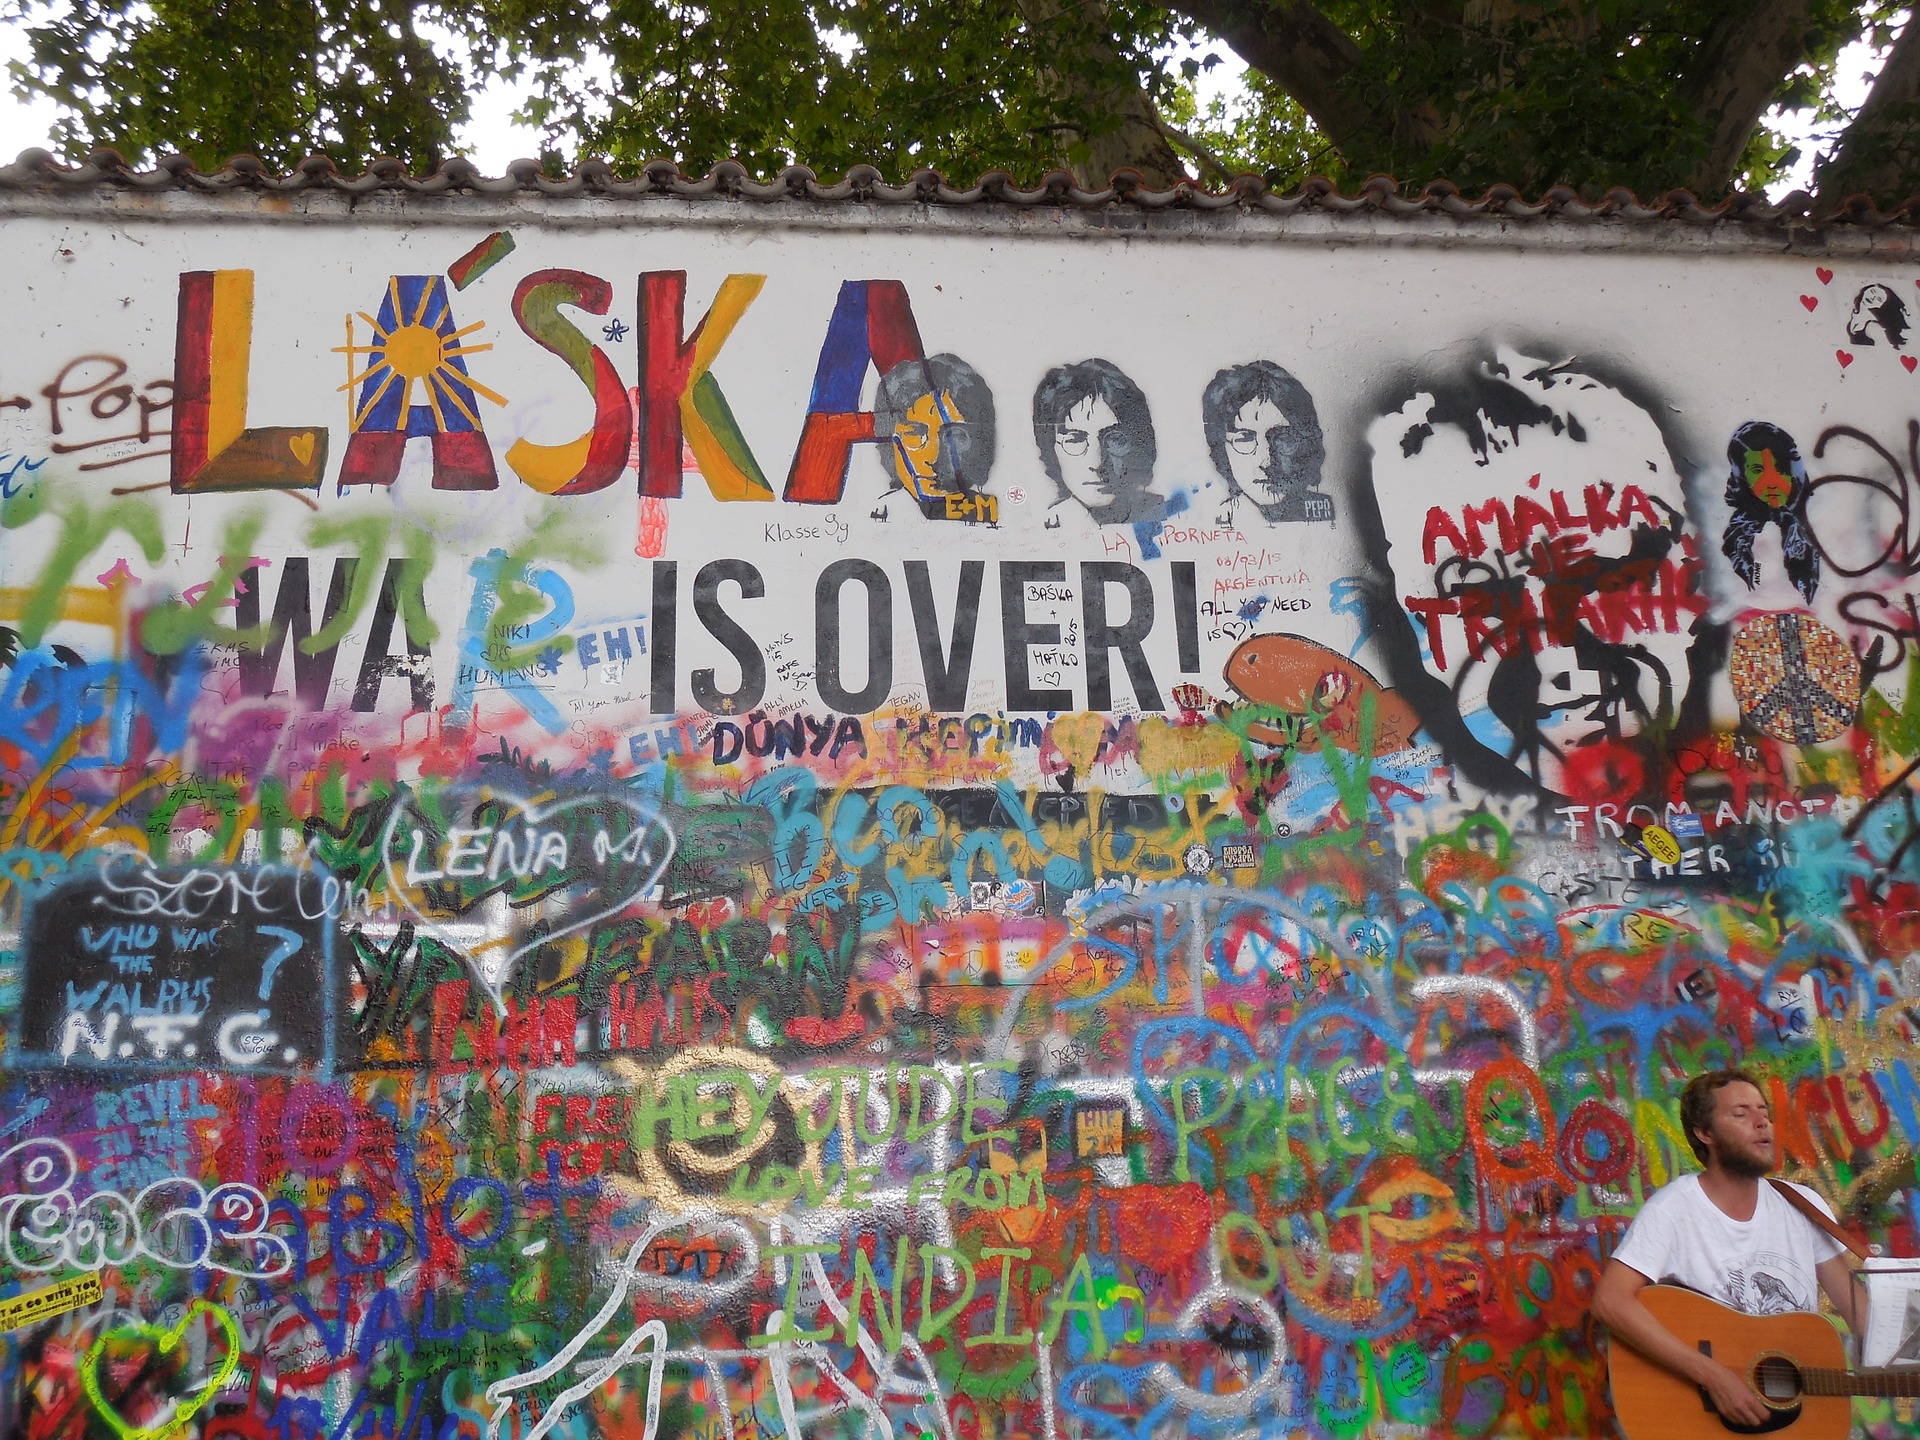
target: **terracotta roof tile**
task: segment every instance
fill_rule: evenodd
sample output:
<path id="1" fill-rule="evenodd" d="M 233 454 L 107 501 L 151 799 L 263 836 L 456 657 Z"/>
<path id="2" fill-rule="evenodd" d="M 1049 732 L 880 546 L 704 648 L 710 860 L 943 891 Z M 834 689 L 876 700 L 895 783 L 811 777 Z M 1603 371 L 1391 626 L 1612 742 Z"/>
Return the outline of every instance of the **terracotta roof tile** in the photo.
<path id="1" fill-rule="evenodd" d="M 807 165 L 788 166 L 771 180 L 758 180 L 742 163 L 723 160 L 702 177 L 687 177 L 672 161 L 656 160 L 624 178 L 603 160 L 586 160 L 570 176 L 548 177 L 534 160 L 516 160 L 501 177 L 485 177 L 469 159 L 451 158 L 429 175 L 413 176 L 397 159 L 378 158 L 360 176 L 346 176 L 324 155 L 309 156 L 287 174 L 274 175 L 254 156 L 235 156 L 219 172 L 200 172 L 183 155 L 164 156 L 149 170 L 137 170 L 111 149 L 96 150 L 80 166 L 62 166 L 44 149 L 29 149 L 0 171 L 0 190 L 60 193 L 102 188 L 213 193 L 236 190 L 282 193 L 329 191 L 357 197 L 384 191 L 426 196 L 456 193 L 497 196 L 523 193 L 555 197 L 730 199 L 781 203 L 1097 208 L 1235 210 L 1285 215 L 1309 210 L 1332 214 L 1443 215 L 1454 219 L 1671 222 L 1693 225 L 1898 227 L 1920 229 L 1920 196 L 1886 213 L 1861 195 L 1821 214 L 1809 194 L 1797 190 L 1776 203 L 1759 194 L 1737 194 L 1711 207 L 1683 189 L 1646 201 L 1619 187 L 1590 202 L 1569 186 L 1557 186 L 1530 202 L 1513 186 L 1498 183 L 1474 200 L 1448 181 L 1434 181 L 1410 196 L 1389 176 L 1375 175 L 1349 195 L 1323 177 L 1312 177 L 1290 193 L 1275 193 L 1258 177 L 1246 174 L 1221 191 L 1184 183 L 1162 190 L 1147 189 L 1137 171 L 1117 170 L 1105 189 L 1084 190 L 1067 170 L 1055 170 L 1027 189 L 1004 171 L 988 171 L 966 189 L 955 188 L 933 168 L 915 171 L 899 184 L 890 184 L 877 167 L 856 164 L 839 181 L 825 182 Z"/>

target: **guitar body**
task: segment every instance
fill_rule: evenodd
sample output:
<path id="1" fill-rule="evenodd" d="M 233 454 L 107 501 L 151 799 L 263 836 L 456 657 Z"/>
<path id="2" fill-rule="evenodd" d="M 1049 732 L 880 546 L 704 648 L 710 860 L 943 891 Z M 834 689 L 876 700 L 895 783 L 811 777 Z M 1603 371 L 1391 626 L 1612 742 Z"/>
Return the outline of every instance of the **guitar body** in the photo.
<path id="1" fill-rule="evenodd" d="M 1750 1379 L 1774 1408 L 1773 1421 L 1758 1428 L 1728 1423 L 1707 1403 L 1702 1388 L 1660 1367 L 1620 1341 L 1609 1342 L 1609 1369 L 1613 1404 L 1621 1427 L 1630 1440 L 1716 1440 L 1730 1434 L 1778 1434 L 1790 1440 L 1847 1440 L 1851 1425 L 1851 1400 L 1845 1395 L 1808 1395 L 1800 1392 L 1792 1371 L 1800 1366 L 1844 1370 L 1847 1362 L 1843 1339 L 1829 1322 L 1817 1314 L 1796 1313 L 1759 1317 L 1745 1315 L 1691 1290 L 1652 1284 L 1639 1291 L 1639 1298 L 1664 1326 L 1691 1348 L 1705 1348 L 1714 1359 Z"/>

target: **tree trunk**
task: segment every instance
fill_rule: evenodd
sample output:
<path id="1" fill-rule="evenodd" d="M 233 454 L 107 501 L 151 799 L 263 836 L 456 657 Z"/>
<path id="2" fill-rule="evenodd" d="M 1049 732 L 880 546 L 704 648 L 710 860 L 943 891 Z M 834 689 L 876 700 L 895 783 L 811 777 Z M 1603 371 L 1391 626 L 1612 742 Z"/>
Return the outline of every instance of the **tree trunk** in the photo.
<path id="1" fill-rule="evenodd" d="M 1355 40 L 1306 0 L 1165 0 L 1169 8 L 1205 27 L 1226 42 L 1249 66 L 1273 78 L 1299 103 L 1328 142 L 1360 167 L 1390 168 L 1394 155 L 1421 153 L 1434 143 L 1441 131 L 1437 111 L 1422 97 L 1395 109 L 1366 96 L 1355 80 L 1363 59 Z"/>
<path id="2" fill-rule="evenodd" d="M 1705 38 L 1691 72 L 1682 79 L 1681 94 L 1713 127 L 1708 148 L 1692 168 L 1685 183 L 1696 195 L 1713 199 L 1725 194 L 1762 114 L 1782 80 L 1805 56 L 1810 0 L 1758 0 L 1743 7 L 1730 5 Z"/>
<path id="3" fill-rule="evenodd" d="M 1112 111 L 1123 117 L 1120 129 L 1091 137 L 1087 142 L 1090 153 L 1084 162 L 1071 166 L 1083 187 L 1095 190 L 1106 186 L 1115 171 L 1127 167 L 1139 171 L 1149 188 L 1164 189 L 1191 178 L 1161 127 L 1147 94 L 1137 83 L 1112 97 Z"/>
<path id="4" fill-rule="evenodd" d="M 1040 36 L 1065 38 L 1059 66 L 1046 66 L 1040 75 L 1047 90 L 1058 97 L 1057 132 L 1062 161 L 1085 189 L 1104 189 L 1115 171 L 1126 167 L 1138 171 L 1149 188 L 1163 189 L 1190 178 L 1158 120 L 1149 97 L 1137 78 L 1105 81 L 1088 77 L 1086 67 L 1115 68 L 1118 57 L 1110 41 L 1102 0 L 1016 0 L 1027 25 Z"/>
<path id="5" fill-rule="evenodd" d="M 1816 170 L 1818 208 L 1832 211 L 1854 195 L 1864 194 L 1884 205 L 1898 204 L 1915 193 L 1914 176 L 1920 164 L 1920 25 L 1911 17 L 1897 38 L 1863 106 L 1841 138 L 1831 158 Z"/>

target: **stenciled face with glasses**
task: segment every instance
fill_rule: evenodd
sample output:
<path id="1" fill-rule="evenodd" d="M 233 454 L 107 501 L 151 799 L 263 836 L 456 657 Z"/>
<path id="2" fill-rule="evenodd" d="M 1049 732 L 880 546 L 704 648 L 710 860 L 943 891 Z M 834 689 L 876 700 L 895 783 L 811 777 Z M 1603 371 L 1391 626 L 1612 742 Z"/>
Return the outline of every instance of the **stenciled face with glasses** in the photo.
<path id="1" fill-rule="evenodd" d="M 1133 523 L 1158 518 L 1165 506 L 1151 488 L 1158 447 L 1145 394 L 1122 372 L 1106 360 L 1092 359 L 1048 371 L 1035 393 L 1033 405 L 1034 436 L 1042 465 L 1058 490 L 1051 512 L 1082 507 L 1099 524 Z"/>
<path id="2" fill-rule="evenodd" d="M 998 520 L 997 500 L 984 492 L 995 455 L 995 415 L 992 392 L 971 365 L 957 357 L 943 354 L 900 362 L 882 378 L 874 404 L 875 438 L 884 444 L 884 457 L 893 490 L 904 490 L 926 517 L 989 523 Z"/>
<path id="3" fill-rule="evenodd" d="M 1229 488 L 1233 509 L 1244 499 L 1268 524 L 1333 521 L 1335 513 L 1332 499 L 1318 491 L 1326 454 L 1324 439 L 1310 393 L 1289 373 L 1271 361 L 1257 361 L 1218 372 L 1203 395 L 1203 423 L 1214 466 Z"/>

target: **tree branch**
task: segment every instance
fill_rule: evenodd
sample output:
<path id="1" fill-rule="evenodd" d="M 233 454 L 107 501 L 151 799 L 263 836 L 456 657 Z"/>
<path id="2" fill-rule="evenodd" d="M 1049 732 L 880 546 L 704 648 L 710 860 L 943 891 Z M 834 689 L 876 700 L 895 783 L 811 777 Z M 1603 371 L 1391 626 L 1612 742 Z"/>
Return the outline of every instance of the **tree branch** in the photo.
<path id="1" fill-rule="evenodd" d="M 1240 0 L 1169 0 L 1168 8 L 1200 24 L 1226 42 L 1249 66 L 1272 77 L 1295 99 L 1336 147 L 1351 145 L 1370 154 L 1390 152 L 1396 139 L 1422 145 L 1432 143 L 1431 123 L 1412 113 L 1384 116 L 1364 98 L 1355 80 L 1364 58 L 1355 40 L 1307 0 L 1271 0 L 1250 4 Z"/>
<path id="2" fill-rule="evenodd" d="M 1710 28 L 1680 86 L 1680 96 L 1713 125 L 1708 149 L 1689 173 L 1687 184 L 1698 195 L 1713 197 L 1726 193 L 1758 122 L 1785 77 L 1807 57 L 1811 0 L 1752 0 L 1744 5 L 1729 5 Z"/>
<path id="3" fill-rule="evenodd" d="M 1158 121 L 1159 128 L 1169 141 L 1179 148 L 1184 149 L 1198 161 L 1203 170 L 1210 171 L 1224 183 L 1231 184 L 1236 177 L 1204 142 L 1159 116 Z"/>
<path id="4" fill-rule="evenodd" d="M 1832 209 L 1851 196 L 1863 193 L 1880 202 L 1897 203 L 1920 191 L 1916 176 L 1920 171 L 1920 23 L 1911 17 L 1897 38 L 1863 106 L 1841 136 L 1833 155 L 1816 169 L 1819 208 Z"/>
<path id="5" fill-rule="evenodd" d="M 1062 128 L 1078 131 L 1085 147 L 1085 158 L 1071 167 L 1081 185 L 1094 190 L 1105 188 L 1116 169 L 1134 168 L 1149 188 L 1167 188 L 1189 179 L 1185 169 L 1160 125 L 1149 96 L 1135 74 L 1092 79 L 1082 68 L 1086 63 L 1113 72 L 1116 53 L 1097 0 L 1015 0 L 1025 22 L 1036 32 L 1060 38 L 1063 19 L 1071 46 L 1059 56 L 1061 64 L 1043 69 L 1042 84 L 1065 102 L 1064 109 L 1081 112 L 1085 120 L 1068 120 Z"/>

